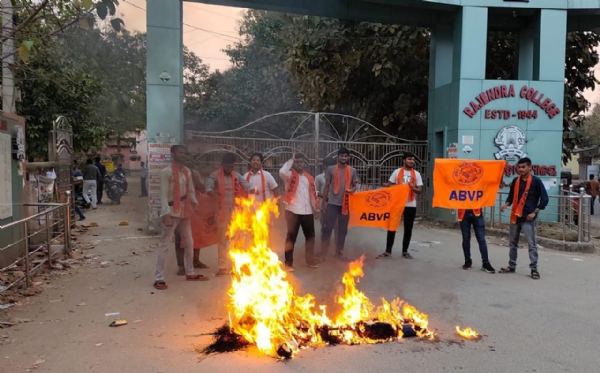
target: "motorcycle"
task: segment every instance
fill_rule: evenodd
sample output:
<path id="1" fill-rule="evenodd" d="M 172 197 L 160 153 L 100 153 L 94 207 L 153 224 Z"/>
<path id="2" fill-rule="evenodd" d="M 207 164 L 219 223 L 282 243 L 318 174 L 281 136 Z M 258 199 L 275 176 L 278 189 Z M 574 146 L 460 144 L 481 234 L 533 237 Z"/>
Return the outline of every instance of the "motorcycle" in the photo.
<path id="1" fill-rule="evenodd" d="M 111 176 L 107 174 L 105 177 L 104 187 L 107 195 L 110 200 L 116 204 L 120 204 L 120 200 L 126 189 L 126 181 L 122 173 L 116 173 Z"/>

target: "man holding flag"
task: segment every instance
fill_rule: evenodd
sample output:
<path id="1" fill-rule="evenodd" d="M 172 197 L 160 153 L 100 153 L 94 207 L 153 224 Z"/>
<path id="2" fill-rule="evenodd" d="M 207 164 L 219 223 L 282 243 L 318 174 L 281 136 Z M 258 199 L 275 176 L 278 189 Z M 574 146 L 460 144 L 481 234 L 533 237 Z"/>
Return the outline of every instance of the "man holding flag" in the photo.
<path id="1" fill-rule="evenodd" d="M 406 151 L 403 155 L 403 167 L 394 171 L 390 177 L 389 181 L 390 185 L 407 184 L 410 188 L 407 201 L 403 213 L 404 225 L 404 229 L 402 249 L 402 257 L 406 259 L 414 258 L 408 253 L 408 249 L 412 235 L 412 232 L 417 209 L 416 196 L 422 192 L 423 181 L 419 172 L 414 169 L 415 163 L 415 157 L 413 153 Z M 392 248 L 395 240 L 396 230 L 388 230 L 387 234 L 386 251 L 375 258 L 386 258 L 391 257 Z"/>
<path id="2" fill-rule="evenodd" d="M 509 194 L 505 203 L 500 209 L 503 213 L 508 206 L 512 206 L 510 217 L 510 237 L 509 266 L 500 270 L 499 273 L 514 273 L 516 269 L 517 254 L 520 234 L 523 231 L 528 242 L 531 274 L 532 279 L 539 279 L 540 275 L 537 269 L 538 253 L 538 248 L 536 242 L 536 224 L 539 211 L 544 209 L 547 205 L 549 200 L 545 187 L 539 178 L 531 175 L 531 160 L 528 158 L 522 158 L 517 163 L 517 171 L 519 175 L 511 184 Z"/>
<path id="3" fill-rule="evenodd" d="M 489 264 L 487 245 L 485 238 L 485 223 L 482 208 L 494 205 L 502 178 L 506 161 L 450 159 L 436 159 L 433 176 L 434 193 L 433 206 L 450 209 L 457 209 L 463 239 L 462 244 L 465 262 L 462 268 L 466 270 L 472 267 L 470 248 L 471 232 L 471 227 L 473 227 L 478 242 L 482 260 L 481 270 L 490 273 L 495 273 L 495 269 Z"/>

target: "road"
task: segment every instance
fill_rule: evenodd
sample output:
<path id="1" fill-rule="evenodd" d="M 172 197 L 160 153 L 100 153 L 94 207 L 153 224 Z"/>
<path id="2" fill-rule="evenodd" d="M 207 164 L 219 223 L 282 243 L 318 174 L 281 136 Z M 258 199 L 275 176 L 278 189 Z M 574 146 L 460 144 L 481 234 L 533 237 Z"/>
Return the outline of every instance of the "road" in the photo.
<path id="1" fill-rule="evenodd" d="M 33 369 L 37 372 L 157 372 L 174 373 L 203 372 L 451 372 L 596 372 L 600 363 L 597 347 L 600 327 L 599 255 L 541 251 L 539 267 L 542 279 L 536 282 L 529 277 L 527 252 L 521 249 L 517 274 L 487 274 L 478 270 L 480 260 L 476 248 L 473 256 L 476 269 L 466 271 L 459 269 L 463 262 L 460 233 L 417 225 L 410 248 L 415 260 L 400 259 L 397 247 L 392 259 L 374 260 L 385 244 L 385 232 L 365 229 L 350 229 L 347 254 L 351 256 L 366 255 L 365 276 L 358 286 L 377 304 L 382 296 L 389 300 L 399 296 L 429 315 L 431 327 L 438 333 L 440 341 L 434 343 L 413 339 L 377 345 L 327 347 L 304 351 L 284 365 L 253 350 L 214 356 L 201 360 L 194 350 L 211 342 L 207 337 L 190 337 L 196 334 L 210 331 L 227 321 L 226 295 L 230 280 L 211 276 L 210 282 L 186 282 L 176 275 L 174 251 L 170 252 L 168 264 L 168 291 L 157 291 L 152 287 L 157 239 L 137 229 L 145 227 L 145 199 L 137 198 L 138 183 L 130 177 L 130 193 L 119 206 L 104 205 L 95 212 L 88 212 L 88 220 L 100 225 L 78 240 L 95 243 L 95 248 L 85 252 L 98 260 L 45 282 L 43 292 L 0 315 L 0 319 L 8 317 L 32 320 L 0 331 L 0 372 L 21 372 Z M 333 304 L 345 266 L 331 260 L 315 271 L 299 266 L 290 278 L 298 293 L 314 293 L 321 304 Z M 478 342 L 460 340 L 453 332 L 456 325 L 472 327 L 485 336 Z M 490 260 L 497 270 L 507 262 L 509 249 L 491 244 Z M 216 248 L 202 250 L 201 259 L 212 267 L 200 273 L 213 274 L 216 267 Z M 118 311 L 130 324 L 117 328 L 107 326 L 115 319 L 104 314 Z M 283 254 L 283 232 L 274 232 L 273 242 L 279 242 L 276 252 Z M 118 226 L 119 221 L 127 221 L 129 226 Z M 110 261 L 105 268 L 97 263 Z"/>

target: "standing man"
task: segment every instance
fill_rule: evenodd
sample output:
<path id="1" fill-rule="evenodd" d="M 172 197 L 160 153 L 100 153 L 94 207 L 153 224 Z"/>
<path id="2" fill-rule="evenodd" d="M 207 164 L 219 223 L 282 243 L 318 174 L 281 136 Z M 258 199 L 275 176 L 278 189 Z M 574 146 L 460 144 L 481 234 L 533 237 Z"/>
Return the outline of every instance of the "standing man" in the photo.
<path id="1" fill-rule="evenodd" d="M 600 183 L 599 181 L 595 179 L 595 175 L 590 173 L 589 178 L 590 179 L 586 184 L 586 193 L 591 196 L 591 215 L 594 215 L 594 206 L 596 198 L 597 198 L 600 191 Z"/>
<path id="2" fill-rule="evenodd" d="M 140 197 L 146 197 L 148 196 L 147 187 L 147 179 L 149 172 L 149 171 L 144 162 L 141 162 L 140 176 L 141 180 L 141 193 Z"/>
<path id="3" fill-rule="evenodd" d="M 91 201 L 92 209 L 97 209 L 97 182 L 100 177 L 100 172 L 98 168 L 93 164 L 92 159 L 87 159 L 86 164 L 82 170 L 83 178 L 83 196 L 86 202 L 86 203 L 90 203 L 90 197 L 88 196 L 88 192 L 92 193 L 91 194 Z"/>
<path id="4" fill-rule="evenodd" d="M 75 199 L 79 189 L 82 187 L 83 183 L 83 177 L 82 172 L 78 169 L 77 165 L 77 161 L 74 161 L 73 180 L 73 188 L 74 186 L 73 192 L 74 190 L 73 198 Z M 85 220 L 85 216 L 79 208 L 79 206 L 74 202 L 73 204 L 75 212 L 79 217 L 80 222 L 81 221 Z"/>
<path id="5" fill-rule="evenodd" d="M 405 184 L 409 184 L 410 190 L 403 214 L 404 226 L 404 230 L 402 248 L 402 257 L 406 259 L 413 259 L 408 250 L 411 240 L 413 227 L 417 209 L 417 197 L 422 191 L 423 183 L 422 178 L 420 173 L 414 169 L 415 165 L 415 157 L 413 153 L 406 151 L 403 155 L 403 167 L 394 171 L 390 177 L 388 185 Z M 394 244 L 396 233 L 395 231 L 388 231 L 387 236 L 386 249 L 385 253 L 379 255 L 377 258 L 386 258 L 391 257 L 392 249 Z"/>
<path id="6" fill-rule="evenodd" d="M 218 250 L 218 262 L 219 268 L 216 276 L 225 276 L 227 273 L 226 265 L 227 261 L 228 243 L 227 231 L 235 205 L 235 197 L 244 197 L 246 193 L 254 193 L 254 189 L 239 173 L 234 171 L 235 159 L 235 155 L 231 153 L 227 153 L 222 157 L 221 168 L 210 174 L 207 180 L 206 187 L 207 194 L 212 197 L 219 199 L 218 233 L 219 237 Z"/>
<path id="7" fill-rule="evenodd" d="M 270 173 L 262 169 L 262 165 L 264 158 L 261 153 L 253 153 L 250 157 L 250 171 L 246 173 L 243 177 L 253 188 L 256 194 L 255 201 L 259 202 L 263 202 L 269 199 L 279 197 L 278 184 Z"/>
<path id="8" fill-rule="evenodd" d="M 101 163 L 101 159 L 98 155 L 96 158 L 95 156 L 95 162 L 94 164 L 98 169 L 100 173 L 97 186 L 97 202 L 98 204 L 102 204 L 103 189 L 104 183 L 104 179 L 106 175 L 106 167 Z"/>
<path id="9" fill-rule="evenodd" d="M 167 250 L 172 241 L 175 230 L 179 230 L 185 249 L 185 257 L 186 281 L 207 281 L 207 277 L 195 274 L 193 264 L 193 240 L 191 228 L 190 217 L 197 202 L 191 171 L 184 165 L 186 160 L 186 149 L 180 145 L 172 145 L 171 150 L 172 164 L 160 171 L 160 188 L 161 202 L 162 232 L 158 247 L 154 288 L 165 291 L 168 287 L 164 279 L 164 269 Z"/>
<path id="10" fill-rule="evenodd" d="M 471 232 L 471 226 L 472 226 L 478 243 L 482 261 L 482 265 L 481 270 L 490 273 L 495 273 L 495 269 L 491 265 L 489 261 L 487 245 L 485 235 L 485 221 L 482 209 L 470 209 L 468 210 L 458 210 L 458 218 L 462 235 L 462 246 L 465 259 L 465 264 L 461 267 L 466 270 L 470 269 L 472 266 L 472 262 L 470 250 Z"/>
<path id="11" fill-rule="evenodd" d="M 306 164 L 305 156 L 301 154 L 294 154 L 292 159 L 286 162 L 280 170 L 280 176 L 285 182 L 285 193 L 284 197 L 285 209 L 285 216 L 287 224 L 287 232 L 285 244 L 285 267 L 288 272 L 293 272 L 293 253 L 296 240 L 301 226 L 305 239 L 305 257 L 306 265 L 310 268 L 318 268 L 318 263 L 314 257 L 315 234 L 314 223 L 315 218 L 319 219 L 320 211 L 320 206 L 317 197 L 315 182 L 311 175 L 304 171 Z"/>
<path id="12" fill-rule="evenodd" d="M 315 185 L 317 193 L 319 204 L 320 209 L 322 212 L 326 210 L 326 205 L 324 202 L 324 198 L 323 194 L 326 181 L 326 172 L 328 168 L 336 164 L 336 162 L 332 157 L 328 157 L 323 160 L 322 171 L 321 173 L 315 177 Z M 321 231 L 321 235 L 323 235 L 324 227 L 324 218 L 325 214 L 321 213 L 320 216 Z M 337 235 L 337 229 L 334 229 L 334 237 L 338 236 Z M 335 227 L 335 221 L 334 224 Z"/>
<path id="13" fill-rule="evenodd" d="M 505 203 L 500 209 L 503 213 L 508 206 L 512 206 L 510 217 L 510 237 L 509 266 L 504 268 L 500 269 L 499 273 L 514 273 L 516 269 L 517 255 L 520 233 L 523 231 L 528 242 L 531 274 L 532 279 L 539 279 L 540 275 L 537 269 L 538 253 L 538 249 L 536 241 L 536 224 L 539 211 L 543 210 L 547 206 L 549 199 L 545 187 L 542 182 L 538 177 L 531 175 L 531 167 L 532 161 L 528 158 L 521 158 L 517 163 L 517 169 L 519 176 L 514 179 L 511 184 L 509 194 Z"/>
<path id="14" fill-rule="evenodd" d="M 329 167 L 326 172 L 326 182 L 323 193 L 324 202 L 327 206 L 325 214 L 320 254 L 325 261 L 329 248 L 331 235 L 337 219 L 337 233 L 335 250 L 335 257 L 341 260 L 348 261 L 342 254 L 348 229 L 349 217 L 349 198 L 348 194 L 353 193 L 358 182 L 358 177 L 355 169 L 348 165 L 350 152 L 346 147 L 341 147 L 338 152 L 338 156 L 337 165 Z"/>

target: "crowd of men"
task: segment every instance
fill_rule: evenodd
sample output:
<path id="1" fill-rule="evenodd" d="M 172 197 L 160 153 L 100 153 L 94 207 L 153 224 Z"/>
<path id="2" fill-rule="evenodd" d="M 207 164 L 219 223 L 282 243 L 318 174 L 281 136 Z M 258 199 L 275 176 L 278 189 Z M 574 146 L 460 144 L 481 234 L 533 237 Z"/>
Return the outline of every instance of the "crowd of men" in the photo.
<path id="1" fill-rule="evenodd" d="M 172 164 L 161 171 L 161 202 L 162 234 L 159 242 L 154 287 L 160 290 L 167 289 L 164 272 L 166 254 L 174 236 L 178 236 L 176 245 L 179 270 L 177 275 L 185 275 L 187 281 L 207 281 L 208 277 L 194 273 L 195 268 L 209 268 L 199 260 L 199 247 L 195 245 L 192 228 L 195 211 L 202 210 L 197 201 L 205 195 L 217 203 L 218 245 L 218 269 L 215 276 L 228 276 L 228 240 L 226 231 L 235 207 L 235 198 L 253 194 L 258 202 L 271 198 L 279 198 L 277 182 L 271 174 L 262 168 L 264 159 L 261 153 L 253 153 L 249 160 L 250 169 L 244 176 L 235 171 L 236 155 L 228 153 L 222 157 L 221 166 L 204 181 L 196 170 L 190 169 L 190 157 L 183 145 L 175 145 L 171 148 Z M 307 158 L 302 154 L 296 153 L 279 169 L 279 174 L 285 185 L 283 197 L 284 214 L 287 225 L 284 259 L 285 269 L 290 272 L 294 271 L 294 251 L 297 238 L 301 227 L 305 240 L 305 266 L 315 269 L 323 262 L 328 259 L 332 233 L 334 237 L 334 258 L 341 261 L 349 261 L 344 252 L 349 220 L 349 195 L 355 193 L 359 178 L 355 169 L 349 165 L 350 151 L 343 147 L 338 150 L 337 159 L 328 158 L 323 161 L 322 173 L 315 178 L 307 172 Z M 529 248 L 531 278 L 537 279 L 541 278 L 537 269 L 538 251 L 536 240 L 536 225 L 539 212 L 547 206 L 548 198 L 544 185 L 540 179 L 531 174 L 531 159 L 523 158 L 517 163 L 519 176 L 512 181 L 508 198 L 502 208 L 502 212 L 511 205 L 510 226 L 510 249 L 508 266 L 501 269 L 499 273 L 514 273 L 516 268 L 517 250 L 521 230 L 525 235 Z M 414 259 L 408 251 L 417 209 L 417 196 L 423 192 L 423 178 L 415 168 L 415 155 L 406 151 L 403 156 L 402 166 L 391 173 L 387 187 L 398 184 L 407 184 L 410 189 L 403 215 L 402 259 Z M 473 266 L 470 251 L 471 226 L 474 230 L 480 251 L 482 262 L 481 270 L 491 274 L 496 272 L 489 261 L 485 236 L 484 212 L 480 210 L 459 210 L 458 215 L 463 239 L 464 269 L 469 269 Z M 389 230 L 385 250 L 377 259 L 391 258 L 396 231 Z M 316 251 L 315 219 L 321 222 L 321 238 L 318 251 Z"/>

